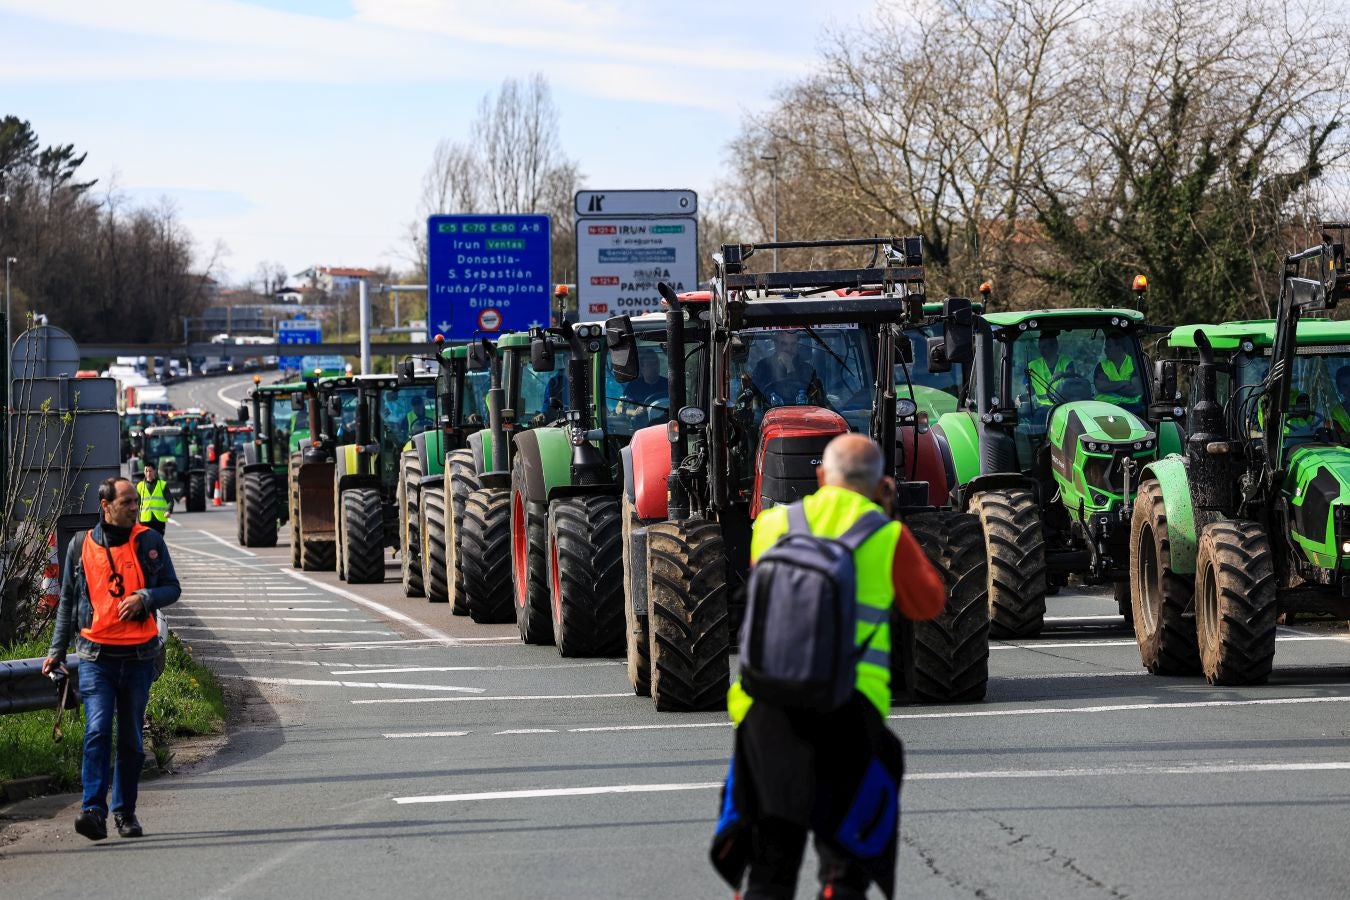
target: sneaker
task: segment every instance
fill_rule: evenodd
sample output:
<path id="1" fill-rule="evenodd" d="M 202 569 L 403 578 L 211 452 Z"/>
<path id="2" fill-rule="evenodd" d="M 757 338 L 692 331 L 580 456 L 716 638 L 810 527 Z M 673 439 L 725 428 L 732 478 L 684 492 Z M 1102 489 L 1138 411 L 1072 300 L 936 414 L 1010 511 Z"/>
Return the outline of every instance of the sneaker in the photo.
<path id="1" fill-rule="evenodd" d="M 107 837 L 106 816 L 101 810 L 94 808 L 89 808 L 82 810 L 75 822 L 75 828 L 78 833 L 93 841 L 103 840 Z"/>
<path id="2" fill-rule="evenodd" d="M 124 838 L 133 838 L 143 836 L 143 830 L 140 822 L 134 813 L 115 813 L 115 825 L 120 836 Z"/>

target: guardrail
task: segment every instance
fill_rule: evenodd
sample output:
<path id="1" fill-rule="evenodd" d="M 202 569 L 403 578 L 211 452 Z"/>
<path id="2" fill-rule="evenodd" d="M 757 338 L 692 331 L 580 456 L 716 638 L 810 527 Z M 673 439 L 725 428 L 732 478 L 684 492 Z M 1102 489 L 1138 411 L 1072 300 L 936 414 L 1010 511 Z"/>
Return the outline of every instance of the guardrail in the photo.
<path id="1" fill-rule="evenodd" d="M 56 708 L 59 700 L 58 684 L 41 672 L 43 658 L 0 661 L 0 715 Z M 70 694 L 74 702 L 78 704 L 78 676 L 79 658 L 71 654 L 65 663 L 71 681 Z"/>

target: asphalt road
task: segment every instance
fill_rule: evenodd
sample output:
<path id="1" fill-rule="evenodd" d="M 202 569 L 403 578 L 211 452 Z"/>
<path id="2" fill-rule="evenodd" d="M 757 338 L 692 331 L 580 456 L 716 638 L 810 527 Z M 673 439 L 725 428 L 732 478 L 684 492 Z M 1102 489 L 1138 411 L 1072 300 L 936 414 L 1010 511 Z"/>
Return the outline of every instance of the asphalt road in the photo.
<path id="1" fill-rule="evenodd" d="M 92 845 L 69 830 L 78 802 L 0 849 L 0 880 L 8 897 L 71 897 L 77 884 L 134 884 L 136 897 L 337 897 L 399 894 L 512 898 L 727 897 L 706 856 L 732 736 L 722 714 L 657 715 L 648 700 L 631 696 L 619 660 L 562 660 L 553 648 L 521 646 L 512 626 L 476 626 L 439 605 L 402 597 L 392 556 L 383 585 L 347 588 L 331 575 L 292 572 L 287 547 L 249 551 L 234 546 L 233 506 L 177 516 L 168 538 L 186 590 L 169 623 L 231 688 L 238 718 L 220 753 L 195 767 L 144 784 L 140 807 L 147 837 Z M 901 895 L 926 898 L 1157 897 L 1336 897 L 1345 895 L 1344 832 L 1350 777 L 1346 705 L 1350 698 L 1350 655 L 1344 623 L 1281 628 L 1272 683 L 1247 689 L 1210 688 L 1200 680 L 1152 678 L 1140 669 L 1135 643 L 1105 596 L 1078 593 L 1052 599 L 1048 631 L 1038 639 L 993 645 L 988 700 L 968 706 L 895 708 L 889 722 L 908 746 L 899 882 Z M 798 896 L 814 896 L 808 868 Z"/>

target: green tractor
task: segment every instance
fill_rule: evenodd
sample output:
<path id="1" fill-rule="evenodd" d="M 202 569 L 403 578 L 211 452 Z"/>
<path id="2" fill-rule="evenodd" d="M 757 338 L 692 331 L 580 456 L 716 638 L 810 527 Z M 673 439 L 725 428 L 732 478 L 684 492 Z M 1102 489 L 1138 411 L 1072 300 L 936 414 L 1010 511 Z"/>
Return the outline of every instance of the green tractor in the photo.
<path id="1" fill-rule="evenodd" d="M 1149 401 L 1141 339 L 1149 330 L 1140 311 L 1115 308 L 1074 308 L 991 313 L 977 317 L 972 371 L 958 409 L 940 416 L 934 427 L 955 480 L 951 504 L 979 515 L 987 542 L 991 633 L 996 639 L 1034 636 L 1043 629 L 1047 595 L 1066 585 L 1071 574 L 1088 584 L 1113 584 L 1118 610 L 1129 619 L 1128 544 L 1130 510 L 1143 468 L 1163 451 L 1180 447 L 1179 433 L 1171 426 L 1155 431 L 1145 418 Z M 930 359 L 929 369 L 942 369 L 942 362 Z"/>
<path id="2" fill-rule="evenodd" d="M 142 456 L 131 460 L 131 472 L 135 481 L 142 480 L 144 467 L 149 464 L 155 466 L 161 479 L 173 486 L 174 496 L 183 498 L 185 511 L 198 512 L 206 510 L 207 478 L 204 461 L 197 444 L 194 429 L 188 426 L 166 425 L 145 428 L 141 438 Z"/>
<path id="3" fill-rule="evenodd" d="M 448 453 L 445 466 L 450 507 L 446 518 L 447 580 L 453 574 L 452 599 L 454 608 L 464 607 L 475 623 L 501 623 L 517 621 L 512 569 L 515 541 L 522 541 L 522 556 L 529 554 L 532 575 L 542 580 L 546 510 L 532 509 L 515 511 L 511 494 L 514 436 L 555 422 L 563 415 L 566 393 L 565 363 L 571 351 L 559 337 L 553 340 L 554 367 L 564 363 L 563 371 L 540 371 L 533 365 L 530 334 L 513 333 L 500 336 L 495 343 L 483 340 L 468 345 L 468 371 L 489 373 L 487 397 L 488 426 L 468 435 L 466 448 Z M 552 636 L 531 629 L 531 642 L 548 643 Z"/>
<path id="4" fill-rule="evenodd" d="M 306 379 L 304 390 L 292 394 L 291 407 L 296 416 L 292 430 L 293 446 L 288 458 L 287 488 L 291 537 L 292 566 L 303 571 L 332 571 L 336 565 L 337 536 L 334 515 L 334 472 L 339 448 L 355 441 L 354 415 L 358 388 L 350 375 Z"/>
<path id="5" fill-rule="evenodd" d="M 1321 244 L 1286 257 L 1276 319 L 1174 328 L 1165 343 L 1186 358 L 1161 360 L 1154 366 L 1158 416 L 1185 420 L 1185 449 L 1145 467 L 1131 522 L 1130 557 L 1136 635 L 1144 667 L 1158 675 L 1203 674 L 1212 685 L 1264 684 L 1272 670 L 1278 618 L 1307 611 L 1350 617 L 1350 334 L 1350 322 L 1302 318 L 1305 314 L 1330 309 L 1350 296 L 1350 274 L 1344 254 L 1350 225 L 1324 224 Z M 1178 366 L 1193 367 L 1185 401 L 1178 388 Z"/>
<path id="6" fill-rule="evenodd" d="M 418 433 L 402 455 L 399 486 L 400 554 L 404 592 L 407 597 L 425 596 L 431 602 L 448 602 L 453 586 L 447 576 L 449 565 L 445 515 L 445 480 L 447 455 L 468 448 L 468 436 L 484 427 L 487 420 L 486 394 L 490 375 L 487 371 L 469 371 L 467 345 L 445 346 L 439 334 L 436 346 L 438 406 L 441 411 L 439 427 Z M 462 589 L 456 592 L 455 614 L 463 615 L 468 613 Z"/>
<path id="7" fill-rule="evenodd" d="M 254 424 L 252 438 L 235 456 L 236 510 L 238 543 L 245 547 L 271 547 L 276 545 L 278 526 L 289 521 L 289 505 L 281 500 L 287 493 L 288 463 L 292 449 L 308 431 L 308 421 L 297 421 L 296 411 L 292 410 L 293 394 L 306 388 L 304 381 L 261 386 L 259 376 L 254 376 L 254 385 L 239 408 L 237 419 Z"/>
<path id="8" fill-rule="evenodd" d="M 357 391 L 353 418 L 354 442 L 338 448 L 333 472 L 331 516 L 336 530 L 336 567 L 339 578 L 351 583 L 379 583 L 384 580 L 386 547 L 399 548 L 400 514 L 398 501 L 404 453 L 418 434 L 438 428 L 439 415 L 435 376 L 410 374 L 406 372 L 399 375 L 357 375 L 353 380 Z"/>

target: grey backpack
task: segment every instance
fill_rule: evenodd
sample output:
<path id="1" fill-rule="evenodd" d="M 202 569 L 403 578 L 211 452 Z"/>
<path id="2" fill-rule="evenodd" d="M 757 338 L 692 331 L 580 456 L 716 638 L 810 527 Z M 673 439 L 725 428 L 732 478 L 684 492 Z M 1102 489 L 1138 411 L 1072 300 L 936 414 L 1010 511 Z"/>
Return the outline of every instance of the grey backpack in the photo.
<path id="1" fill-rule="evenodd" d="M 839 708 L 851 698 L 856 680 L 855 667 L 867 644 L 856 646 L 857 613 L 855 551 L 890 520 L 875 510 L 867 512 L 839 538 L 826 538 L 811 533 L 801 501 L 787 506 L 789 530 L 756 562 L 749 581 L 745 614 L 740 634 L 740 672 L 742 686 L 750 696 L 776 706 L 824 712 Z"/>

